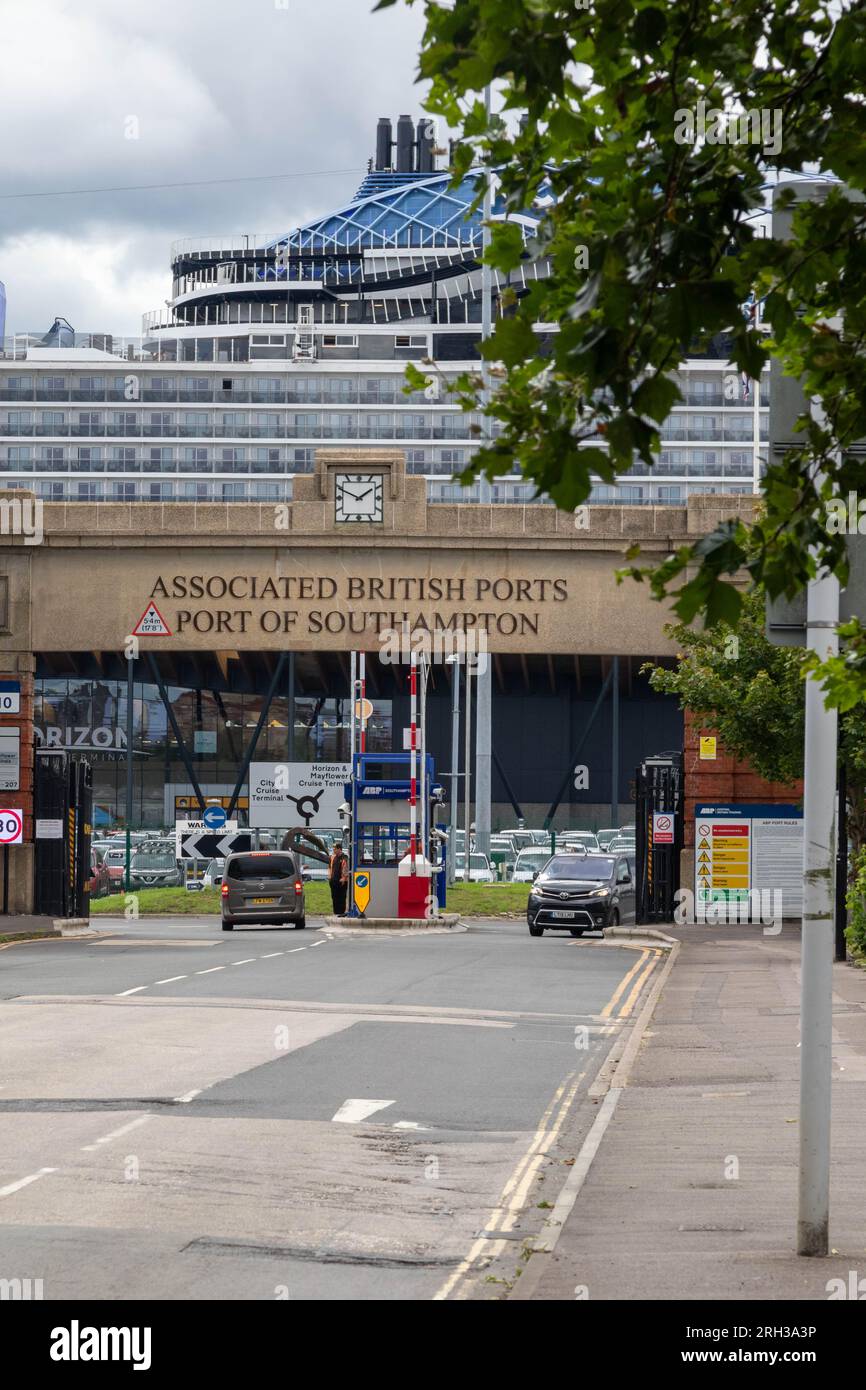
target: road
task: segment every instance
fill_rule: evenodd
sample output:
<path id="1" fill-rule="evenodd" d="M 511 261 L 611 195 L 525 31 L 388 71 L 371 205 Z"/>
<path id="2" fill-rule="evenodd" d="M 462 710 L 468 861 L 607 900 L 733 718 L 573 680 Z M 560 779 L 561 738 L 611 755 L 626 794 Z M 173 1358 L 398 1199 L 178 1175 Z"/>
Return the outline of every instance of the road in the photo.
<path id="1" fill-rule="evenodd" d="M 605 1055 L 636 1006 L 657 958 L 630 945 L 553 935 L 532 939 L 521 921 L 478 921 L 462 933 L 332 934 L 312 918 L 306 932 L 251 928 L 224 935 L 213 917 L 101 922 L 99 938 L 20 943 L 0 951 L 0 1277 L 42 1278 L 45 1298 L 406 1299 L 502 1297 L 514 1281 L 524 1240 L 539 1231 L 597 1110 L 588 1090 Z"/>

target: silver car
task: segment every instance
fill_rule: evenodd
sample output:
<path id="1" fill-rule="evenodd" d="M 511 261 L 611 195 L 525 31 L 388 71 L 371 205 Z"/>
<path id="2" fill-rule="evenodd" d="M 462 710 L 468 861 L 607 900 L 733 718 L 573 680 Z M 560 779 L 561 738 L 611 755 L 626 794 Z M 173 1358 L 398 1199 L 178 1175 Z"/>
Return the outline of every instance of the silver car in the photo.
<path id="1" fill-rule="evenodd" d="M 130 882 L 133 890 L 162 887 L 177 887 L 183 884 L 183 874 L 176 860 L 173 841 L 163 844 L 155 843 L 143 845 L 132 854 L 130 865 Z"/>
<path id="2" fill-rule="evenodd" d="M 280 925 L 293 924 L 298 930 L 306 927 L 304 890 L 302 877 L 294 855 L 286 851 L 262 850 L 229 855 L 224 862 L 221 889 L 222 930 L 226 931 L 245 923 L 258 923 Z"/>

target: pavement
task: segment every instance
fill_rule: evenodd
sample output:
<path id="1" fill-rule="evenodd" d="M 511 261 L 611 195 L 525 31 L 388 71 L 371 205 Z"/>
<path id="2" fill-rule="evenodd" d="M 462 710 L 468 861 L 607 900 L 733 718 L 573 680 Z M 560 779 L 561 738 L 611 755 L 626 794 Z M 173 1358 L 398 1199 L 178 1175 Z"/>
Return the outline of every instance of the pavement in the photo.
<path id="1" fill-rule="evenodd" d="M 577 1190 L 565 1212 L 553 1210 L 539 1245 L 553 1246 L 548 1252 L 524 1253 L 521 1276 L 507 1285 L 509 1297 L 521 1300 L 828 1299 L 828 1281 L 840 1277 L 849 1289 L 866 1276 L 866 972 L 851 965 L 834 966 L 832 1116 L 831 1257 L 807 1260 L 794 1254 L 797 1205 L 799 1077 L 799 929 L 787 928 L 777 937 L 746 927 L 670 927 L 680 946 L 645 1028 L 628 1074 L 594 1087 L 599 1121 L 588 1147 L 596 1150 L 587 1170 L 585 1151 L 576 1153 Z"/>
<path id="2" fill-rule="evenodd" d="M 53 917 L 33 914 L 0 914 L 0 943 L 17 940 L 32 939 L 48 936 L 59 936 L 61 932 Z"/>

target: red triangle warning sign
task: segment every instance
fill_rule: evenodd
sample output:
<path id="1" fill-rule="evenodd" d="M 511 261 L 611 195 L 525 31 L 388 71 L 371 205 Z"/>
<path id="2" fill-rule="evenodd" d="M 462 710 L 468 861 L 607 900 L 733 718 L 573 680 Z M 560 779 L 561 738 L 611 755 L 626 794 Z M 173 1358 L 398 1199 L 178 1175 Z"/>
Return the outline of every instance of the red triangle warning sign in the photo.
<path id="1" fill-rule="evenodd" d="M 133 630 L 131 635 L 140 636 L 171 636 L 172 634 L 155 604 L 151 601 L 147 606 Z"/>

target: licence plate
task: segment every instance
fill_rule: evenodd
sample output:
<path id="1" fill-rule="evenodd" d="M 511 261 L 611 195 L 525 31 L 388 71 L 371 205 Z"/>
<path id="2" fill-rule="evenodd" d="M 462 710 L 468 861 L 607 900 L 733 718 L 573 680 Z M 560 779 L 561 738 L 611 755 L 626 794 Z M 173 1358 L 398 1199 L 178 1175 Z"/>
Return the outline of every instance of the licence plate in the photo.
<path id="1" fill-rule="evenodd" d="M 254 905 L 261 905 L 272 904 L 277 901 L 275 897 L 256 897 L 251 900 Z"/>
<path id="2" fill-rule="evenodd" d="M 573 919 L 575 915 L 574 911 L 569 911 L 553 910 L 550 915 L 558 919 Z"/>

